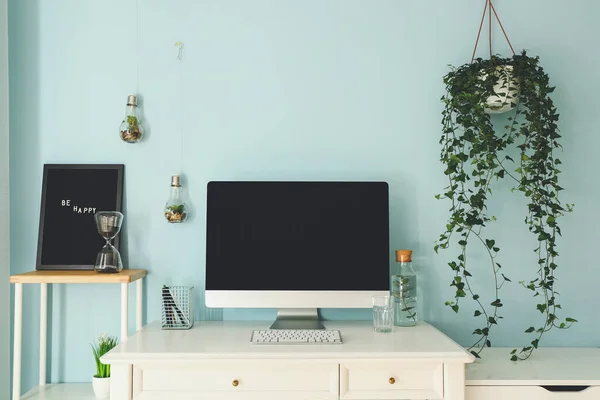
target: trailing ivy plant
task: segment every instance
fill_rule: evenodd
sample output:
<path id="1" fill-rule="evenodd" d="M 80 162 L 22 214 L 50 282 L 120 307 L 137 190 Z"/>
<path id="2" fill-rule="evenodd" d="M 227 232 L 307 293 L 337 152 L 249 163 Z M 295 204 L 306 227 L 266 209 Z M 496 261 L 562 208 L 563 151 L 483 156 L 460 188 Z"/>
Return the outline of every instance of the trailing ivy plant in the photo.
<path id="1" fill-rule="evenodd" d="M 473 333 L 477 338 L 469 349 L 478 358 L 485 347 L 491 347 L 491 332 L 502 318 L 500 310 L 503 305 L 500 294 L 503 285 L 511 281 L 503 272 L 498 258 L 500 247 L 496 240 L 485 233 L 486 226 L 497 219 L 488 212 L 487 202 L 492 193 L 492 185 L 496 180 L 509 179 L 514 184 L 512 191 L 521 193 L 527 200 L 524 222 L 536 241 L 535 252 L 537 260 L 533 268 L 536 272 L 530 281 L 520 283 L 537 299 L 536 310 L 543 314 L 538 326 L 523 327 L 525 332 L 534 335 L 529 345 L 511 352 L 511 360 L 527 359 L 538 346 L 544 334 L 554 328 L 562 329 L 569 328 L 576 320 L 569 317 L 563 320 L 559 319 L 555 274 L 557 270 L 557 236 L 561 234 L 559 219 L 574 208 L 572 204 L 561 205 L 558 193 L 564 189 L 559 185 L 560 161 L 553 153 L 560 148 L 557 110 L 550 96 L 554 89 L 550 84 L 548 76 L 539 64 L 539 57 L 530 57 L 524 52 L 508 58 L 494 56 L 489 59 L 479 59 L 451 70 L 444 78 L 446 93 L 441 100 L 445 106 L 442 113 L 441 158 L 449 184 L 436 198 L 451 202 L 449 218 L 445 230 L 435 243 L 434 250 L 457 248 L 459 253 L 448 264 L 455 275 L 450 285 L 456 290 L 453 300 L 445 303 L 457 314 L 462 300 L 470 297 L 475 303 L 474 315 L 481 324 Z M 467 250 L 473 246 L 480 246 L 486 254 L 487 264 L 495 282 L 491 303 L 486 302 L 475 292 L 472 284 L 473 276 Z M 518 102 L 508 113 L 496 118 L 505 120 L 500 129 L 496 127 L 486 109 L 486 98 L 499 94 L 494 91 L 495 83 L 506 84 L 512 76 L 518 83 Z M 509 154 L 520 155 L 515 161 Z M 512 72 L 507 72 L 506 66 L 512 66 Z"/>

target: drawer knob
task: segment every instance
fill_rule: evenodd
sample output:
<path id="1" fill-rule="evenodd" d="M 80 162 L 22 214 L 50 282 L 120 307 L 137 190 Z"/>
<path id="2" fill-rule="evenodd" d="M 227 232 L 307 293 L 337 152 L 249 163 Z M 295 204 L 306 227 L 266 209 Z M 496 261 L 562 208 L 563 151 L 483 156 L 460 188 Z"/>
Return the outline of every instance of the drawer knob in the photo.
<path id="1" fill-rule="evenodd" d="M 389 383 L 391 384 L 395 384 L 395 379 L 394 377 L 390 377 L 389 379 Z"/>
<path id="2" fill-rule="evenodd" d="M 232 383 L 233 386 L 236 387 L 239 385 L 239 381 L 237 380 L 233 380 Z"/>

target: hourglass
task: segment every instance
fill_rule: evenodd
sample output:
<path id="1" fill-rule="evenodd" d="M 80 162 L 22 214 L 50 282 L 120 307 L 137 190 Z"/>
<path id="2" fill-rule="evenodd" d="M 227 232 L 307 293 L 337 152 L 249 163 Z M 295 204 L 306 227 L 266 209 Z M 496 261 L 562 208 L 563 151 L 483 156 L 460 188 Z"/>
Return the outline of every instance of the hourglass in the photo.
<path id="1" fill-rule="evenodd" d="M 100 251 L 97 256 L 94 268 L 97 272 L 108 273 L 120 272 L 123 268 L 121 257 L 119 251 L 112 245 L 111 241 L 120 231 L 123 219 L 123 214 L 117 211 L 100 211 L 95 214 L 95 219 L 98 233 L 106 240 L 106 244 Z"/>

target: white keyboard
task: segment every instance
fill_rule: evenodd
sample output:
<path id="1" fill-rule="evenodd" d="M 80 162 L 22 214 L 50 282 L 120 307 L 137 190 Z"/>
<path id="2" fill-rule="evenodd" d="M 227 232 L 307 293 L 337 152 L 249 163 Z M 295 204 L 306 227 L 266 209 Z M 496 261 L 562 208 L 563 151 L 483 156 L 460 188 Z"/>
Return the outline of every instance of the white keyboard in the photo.
<path id="1" fill-rule="evenodd" d="M 324 330 L 320 329 L 310 330 L 297 330 L 274 329 L 270 330 L 254 330 L 251 339 L 251 344 L 281 345 L 282 344 L 306 344 L 310 345 L 319 344 L 342 344 L 342 338 L 339 330 Z"/>

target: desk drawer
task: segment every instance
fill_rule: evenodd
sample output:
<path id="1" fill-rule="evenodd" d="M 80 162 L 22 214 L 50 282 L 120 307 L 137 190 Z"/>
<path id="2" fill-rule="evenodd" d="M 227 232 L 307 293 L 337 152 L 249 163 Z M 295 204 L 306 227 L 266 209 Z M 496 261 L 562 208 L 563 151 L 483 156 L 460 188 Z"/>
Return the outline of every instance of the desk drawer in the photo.
<path id="1" fill-rule="evenodd" d="M 340 399 L 439 399 L 443 399 L 443 363 L 416 362 L 374 361 L 357 361 L 355 362 L 345 362 L 340 365 Z"/>
<path id="2" fill-rule="evenodd" d="M 259 361 L 233 360 L 218 360 L 202 362 L 154 363 L 140 366 L 141 372 L 141 387 L 134 391 L 143 393 L 145 398 L 153 398 L 149 393 L 156 392 L 174 394 L 195 393 L 196 397 L 203 392 L 209 399 L 238 399 L 247 398 L 280 399 L 283 392 L 295 393 L 294 399 L 338 399 L 338 363 L 311 361 L 303 362 L 289 362 L 275 360 Z"/>
<path id="3" fill-rule="evenodd" d="M 600 386 L 592 386 L 579 391 L 560 391 L 555 389 L 549 390 L 540 386 L 467 386 L 465 391 L 466 393 L 466 400 L 596 400 L 600 399 Z"/>

